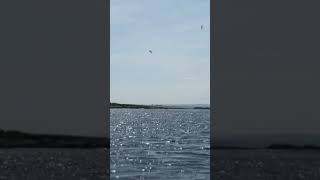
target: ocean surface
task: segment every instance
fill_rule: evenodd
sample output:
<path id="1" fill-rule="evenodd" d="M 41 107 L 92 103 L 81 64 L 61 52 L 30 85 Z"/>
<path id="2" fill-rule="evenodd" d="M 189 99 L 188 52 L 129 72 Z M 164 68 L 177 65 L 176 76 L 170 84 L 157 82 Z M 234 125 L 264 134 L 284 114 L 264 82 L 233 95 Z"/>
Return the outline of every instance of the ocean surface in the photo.
<path id="1" fill-rule="evenodd" d="M 12 148 L 14 149 L 0 148 L 0 180 L 92 180 L 90 179 L 104 180 L 108 178 L 107 162 L 109 161 L 106 150 L 102 148 L 92 149 L 44 148 Z"/>
<path id="2" fill-rule="evenodd" d="M 111 179 L 139 179 L 154 180 L 158 179 L 175 180 L 184 179 L 206 180 L 210 179 L 210 110 L 200 110 L 190 109 L 180 110 L 166 109 L 162 110 L 158 109 L 111 109 L 110 130 L 111 137 L 110 158 L 110 167 Z"/>
<path id="3" fill-rule="evenodd" d="M 260 149 L 258 150 L 214 150 L 213 159 L 214 157 L 213 168 L 213 174 L 215 180 L 320 180 L 320 155 L 319 150 L 272 150 Z"/>

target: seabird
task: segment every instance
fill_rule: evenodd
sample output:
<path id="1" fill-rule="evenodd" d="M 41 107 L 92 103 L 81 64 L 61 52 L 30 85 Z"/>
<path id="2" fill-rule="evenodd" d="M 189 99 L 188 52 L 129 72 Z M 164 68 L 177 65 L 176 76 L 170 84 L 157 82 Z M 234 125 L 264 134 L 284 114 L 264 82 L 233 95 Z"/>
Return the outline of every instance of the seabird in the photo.
<path id="1" fill-rule="evenodd" d="M 152 54 L 152 50 L 149 50 L 149 53 Z"/>
<path id="2" fill-rule="evenodd" d="M 201 30 L 203 30 L 203 25 L 201 25 Z"/>

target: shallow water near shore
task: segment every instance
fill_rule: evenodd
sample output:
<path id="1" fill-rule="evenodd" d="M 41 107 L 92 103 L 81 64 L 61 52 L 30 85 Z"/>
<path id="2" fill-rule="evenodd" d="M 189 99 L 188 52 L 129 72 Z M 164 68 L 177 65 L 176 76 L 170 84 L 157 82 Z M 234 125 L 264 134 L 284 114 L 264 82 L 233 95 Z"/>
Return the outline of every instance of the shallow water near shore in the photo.
<path id="1" fill-rule="evenodd" d="M 112 109 L 110 123 L 111 144 L 110 151 L 110 163 L 111 179 L 198 179 L 210 179 L 210 125 L 209 110 L 196 110 L 192 109 L 176 110 L 172 109 L 168 110 L 154 109 L 150 110 L 142 109 Z"/>

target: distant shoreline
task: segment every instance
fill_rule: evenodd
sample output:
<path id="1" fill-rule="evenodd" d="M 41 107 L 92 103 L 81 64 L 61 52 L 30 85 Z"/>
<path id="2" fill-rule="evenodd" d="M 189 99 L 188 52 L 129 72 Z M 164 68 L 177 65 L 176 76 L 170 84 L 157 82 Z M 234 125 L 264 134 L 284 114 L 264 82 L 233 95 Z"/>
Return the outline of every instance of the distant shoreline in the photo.
<path id="1" fill-rule="evenodd" d="M 145 105 L 129 104 L 111 103 L 110 104 L 110 108 L 113 109 L 118 109 L 122 108 L 131 109 L 205 109 L 209 110 L 211 108 L 209 107 L 202 107 L 198 106 L 192 107 L 177 106 L 169 105 Z"/>
<path id="2" fill-rule="evenodd" d="M 39 134 L 35 134 L 27 133 L 16 131 L 6 131 L 0 130 L 0 148 L 88 148 L 109 148 L 110 146 L 108 139 L 109 138 L 97 137 L 71 136 L 67 135 L 57 135 Z"/>
<path id="3" fill-rule="evenodd" d="M 269 150 L 267 149 L 272 150 L 320 150 L 320 146 L 312 145 L 302 145 L 284 144 L 271 144 L 271 145 L 264 147 L 246 147 L 228 146 L 215 146 L 210 149 L 217 150 Z"/>

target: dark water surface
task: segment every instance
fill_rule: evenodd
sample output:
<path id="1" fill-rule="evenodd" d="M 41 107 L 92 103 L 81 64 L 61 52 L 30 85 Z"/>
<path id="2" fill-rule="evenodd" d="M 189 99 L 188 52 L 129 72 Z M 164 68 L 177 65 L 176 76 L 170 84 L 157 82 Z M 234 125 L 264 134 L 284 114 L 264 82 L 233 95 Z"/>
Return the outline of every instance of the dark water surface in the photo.
<path id="1" fill-rule="evenodd" d="M 0 180 L 67 180 L 92 180 L 90 179 L 104 180 L 108 178 L 107 161 L 107 154 L 105 149 L 71 149 L 55 148 L 51 149 L 39 148 L 29 148 L 27 149 L 21 148 L 15 149 L 0 149 Z"/>
<path id="2" fill-rule="evenodd" d="M 213 167 L 214 171 L 212 172 L 215 180 L 289 180 L 320 180 L 320 152 L 317 150 L 214 150 L 213 159 L 214 157 Z"/>
<path id="3" fill-rule="evenodd" d="M 154 109 L 150 110 L 140 109 L 112 109 L 110 123 L 111 136 L 110 163 L 111 179 L 175 179 L 210 179 L 210 140 L 210 125 L 209 110 L 196 110 L 192 109 L 186 110 L 158 110 Z"/>

